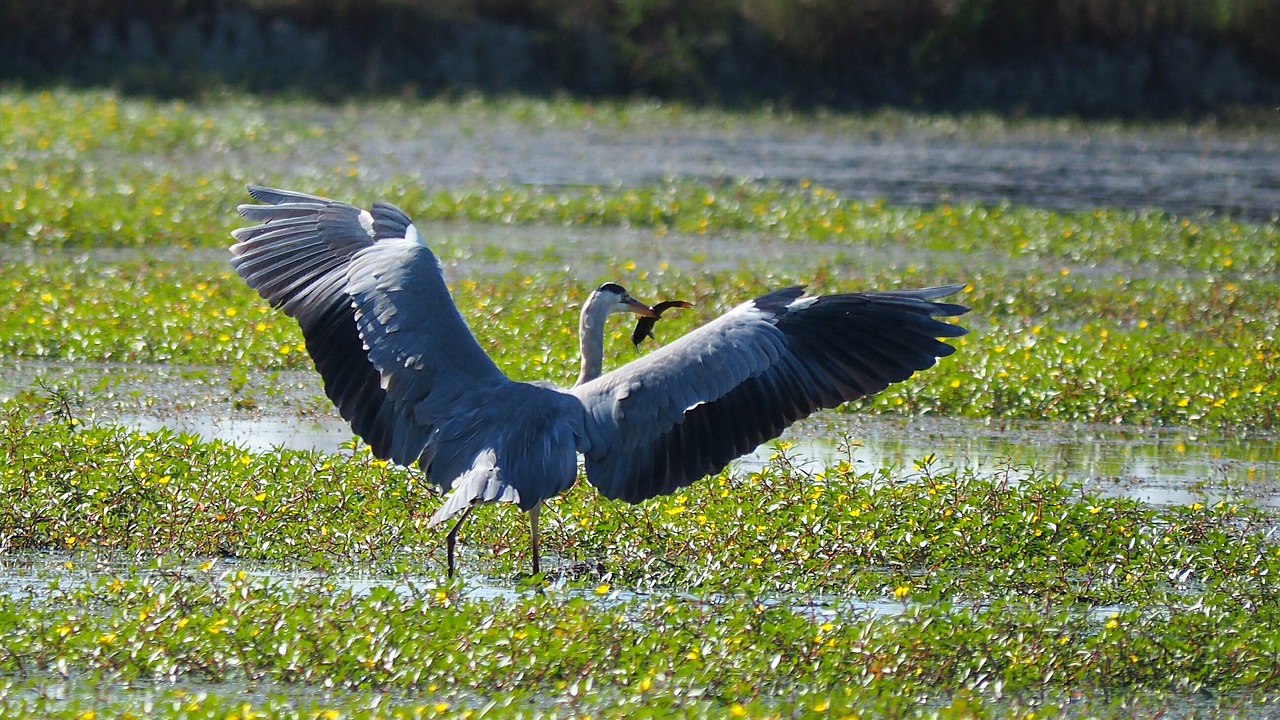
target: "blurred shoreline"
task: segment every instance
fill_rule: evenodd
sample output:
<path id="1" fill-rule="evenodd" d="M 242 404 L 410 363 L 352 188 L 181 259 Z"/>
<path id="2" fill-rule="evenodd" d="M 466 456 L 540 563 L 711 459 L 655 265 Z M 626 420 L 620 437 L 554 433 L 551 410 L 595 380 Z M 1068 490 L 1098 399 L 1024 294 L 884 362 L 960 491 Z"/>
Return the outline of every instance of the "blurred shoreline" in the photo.
<path id="1" fill-rule="evenodd" d="M 1164 0 L 992 0 L 879 2 L 864 0 L 659 2 L 655 0 L 513 2 L 509 0 L 376 0 L 360 4 L 341 0 L 149 0 L 121 4 L 76 0 L 19 0 L 0 6 L 0 83 L 30 87 L 61 85 L 111 87 L 129 93 L 192 97 L 228 89 L 264 93 L 298 93 L 325 99 L 371 96 L 428 97 L 472 92 L 612 98 L 649 97 L 728 106 L 756 105 L 849 110 L 895 107 L 926 111 L 1130 118 L 1272 118 L 1280 105 L 1280 4 L 1258 0 L 1226 0 L 1216 3 Z"/>

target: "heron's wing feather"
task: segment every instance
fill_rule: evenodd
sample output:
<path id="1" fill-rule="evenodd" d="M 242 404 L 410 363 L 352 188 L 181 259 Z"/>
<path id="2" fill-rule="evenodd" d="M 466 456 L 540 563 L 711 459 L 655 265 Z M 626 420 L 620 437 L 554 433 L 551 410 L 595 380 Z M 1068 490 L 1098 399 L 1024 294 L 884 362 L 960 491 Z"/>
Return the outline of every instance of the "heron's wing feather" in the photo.
<path id="1" fill-rule="evenodd" d="M 731 459 L 749 452 L 807 414 L 879 391 L 933 365 L 955 348 L 937 339 L 965 334 L 964 328 L 934 318 L 960 316 L 968 308 L 934 301 L 959 291 L 960 285 L 920 290 L 840 294 L 801 298 L 801 286 L 777 291 L 748 302 L 669 345 L 602 377 L 571 390 L 587 409 L 579 450 L 585 455 L 587 479 L 607 497 L 636 502 L 672 491 L 723 469 Z"/>
<path id="2" fill-rule="evenodd" d="M 432 426 L 417 421 L 402 396 L 388 391 L 357 324 L 355 303 L 349 289 L 353 260 L 358 253 L 416 232 L 404 212 L 380 202 L 369 211 L 316 196 L 251 185 L 249 193 L 264 204 L 239 206 L 241 215 L 260 224 L 235 230 L 232 265 L 247 283 L 271 303 L 299 321 L 309 353 L 324 381 L 325 391 L 356 434 L 369 443 L 376 456 L 407 464 L 417 461 L 428 446 Z M 445 286 L 432 257 L 430 268 L 399 269 L 398 274 L 410 272 L 438 296 Z M 461 321 L 454 312 L 443 314 L 445 324 Z"/>
<path id="3" fill-rule="evenodd" d="M 381 372 L 383 388 L 400 413 L 422 425 L 433 425 L 465 405 L 467 393 L 478 387 L 488 388 L 510 382 L 482 349 L 454 304 L 443 279 L 438 261 L 411 224 L 404 238 L 382 240 L 355 253 L 348 269 L 347 292 L 352 298 L 356 323 L 368 352 L 368 359 Z"/>

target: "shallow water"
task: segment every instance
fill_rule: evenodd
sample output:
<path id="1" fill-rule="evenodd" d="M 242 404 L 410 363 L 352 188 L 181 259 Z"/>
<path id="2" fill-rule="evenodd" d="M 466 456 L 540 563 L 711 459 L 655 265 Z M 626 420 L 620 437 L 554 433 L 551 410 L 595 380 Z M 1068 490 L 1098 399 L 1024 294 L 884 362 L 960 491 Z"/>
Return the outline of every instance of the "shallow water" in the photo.
<path id="1" fill-rule="evenodd" d="M 933 455 L 933 469 L 971 469 L 980 475 L 1016 480 L 1035 470 L 1082 483 L 1086 490 L 1158 504 L 1181 504 L 1247 500 L 1280 509 L 1280 443 L 1270 437 L 1250 438 L 1216 435 L 1192 429 L 1107 426 L 1066 423 L 1007 423 L 951 418 L 910 419 L 825 413 L 793 426 L 783 437 L 792 445 L 784 451 L 798 465 L 813 472 L 839 460 L 850 460 L 858 471 L 871 472 L 884 468 L 910 476 L 920 474 L 922 460 Z M 146 431 L 163 427 L 240 444 L 263 453 L 279 447 L 336 452 L 354 436 L 340 418 L 237 417 L 226 413 L 191 412 L 164 417 L 128 415 L 116 421 Z M 780 451 L 770 442 L 730 466 L 740 473 L 759 469 Z"/>
<path id="2" fill-rule="evenodd" d="M 402 597 L 428 597 L 441 589 L 439 576 L 394 575 L 374 573 L 356 568 L 339 568 L 328 573 L 222 558 L 184 558 L 179 565 L 162 567 L 158 564 L 141 565 L 126 558 L 106 557 L 91 558 L 60 552 L 26 552 L 0 558 L 0 595 L 16 598 L 54 598 L 59 588 L 67 589 L 109 582 L 112 578 L 143 576 L 162 583 L 177 577 L 202 578 L 225 586 L 235 572 L 242 571 L 252 580 L 291 590 L 318 589 L 326 593 L 347 592 L 362 598 L 375 590 L 390 591 Z M 647 593 L 612 588 L 600 593 L 594 586 L 609 579 L 605 576 L 578 575 L 553 569 L 548 573 L 546 586 L 521 585 L 508 578 L 489 577 L 468 568 L 457 596 L 465 600 L 514 602 L 542 592 L 567 597 L 582 597 L 610 606 L 656 598 L 664 602 L 705 603 L 709 598 L 684 593 L 663 591 Z M 902 601 L 809 595 L 782 595 L 760 598 L 764 604 L 786 606 L 817 621 L 840 617 L 882 617 L 902 614 L 908 605 Z M 547 557 L 553 564 L 559 558 Z"/>
<path id="3" fill-rule="evenodd" d="M 1225 434 L 1199 429 L 930 417 L 905 418 L 824 411 L 792 427 L 783 437 L 793 445 L 786 454 L 804 468 L 815 471 L 835 461 L 850 460 L 861 473 L 884 468 L 907 476 L 920 472 L 915 465 L 932 455 L 934 469 L 971 469 L 982 475 L 1017 480 L 1033 470 L 1084 484 L 1086 490 L 1161 505 L 1245 500 L 1280 509 L 1280 439 L 1273 435 Z M 119 424 L 145 431 L 163 427 L 239 444 L 262 453 L 281 447 L 335 453 L 354 436 L 328 403 L 316 374 L 304 371 L 282 372 L 255 379 L 245 393 L 262 401 L 260 410 L 236 410 L 224 369 L 89 363 L 24 362 L 0 364 L 0 398 L 11 396 L 42 378 L 59 387 L 71 382 L 90 389 L 109 376 L 110 390 L 86 392 L 77 412 L 97 423 Z M 759 469 L 777 451 L 768 443 L 734 464 L 738 472 Z"/>

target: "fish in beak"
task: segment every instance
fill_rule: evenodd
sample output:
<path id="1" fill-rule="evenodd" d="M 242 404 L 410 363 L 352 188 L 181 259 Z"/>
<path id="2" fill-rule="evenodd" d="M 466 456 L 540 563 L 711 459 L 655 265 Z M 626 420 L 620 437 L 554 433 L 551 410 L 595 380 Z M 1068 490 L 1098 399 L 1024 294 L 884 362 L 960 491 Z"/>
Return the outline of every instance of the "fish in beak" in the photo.
<path id="1" fill-rule="evenodd" d="M 693 304 L 682 300 L 668 300 L 656 304 L 650 308 L 651 312 L 647 315 L 641 315 L 631 336 L 631 341 L 637 350 L 642 342 L 647 338 L 653 338 L 653 328 L 666 310 L 673 308 L 692 308 Z"/>

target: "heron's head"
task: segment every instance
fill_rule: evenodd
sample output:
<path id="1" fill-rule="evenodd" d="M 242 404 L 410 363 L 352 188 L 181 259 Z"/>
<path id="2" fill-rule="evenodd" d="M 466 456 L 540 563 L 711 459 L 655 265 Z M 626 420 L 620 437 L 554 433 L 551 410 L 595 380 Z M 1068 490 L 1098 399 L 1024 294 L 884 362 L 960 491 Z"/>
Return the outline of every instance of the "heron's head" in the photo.
<path id="1" fill-rule="evenodd" d="M 609 307 L 608 314 L 629 312 L 641 317 L 656 317 L 654 311 L 647 305 L 633 298 L 622 286 L 612 282 L 606 282 L 596 289 L 588 300 L 588 306 L 599 302 Z"/>

